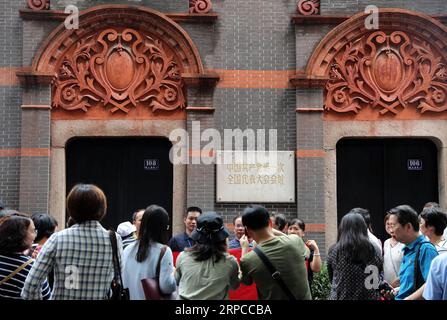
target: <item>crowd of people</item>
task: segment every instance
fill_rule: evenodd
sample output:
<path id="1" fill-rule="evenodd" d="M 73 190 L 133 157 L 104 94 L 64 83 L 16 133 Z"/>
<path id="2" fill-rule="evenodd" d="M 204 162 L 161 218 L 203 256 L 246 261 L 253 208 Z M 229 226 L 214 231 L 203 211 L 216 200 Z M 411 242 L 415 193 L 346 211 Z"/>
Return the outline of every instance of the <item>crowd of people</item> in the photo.
<path id="1" fill-rule="evenodd" d="M 215 212 L 204 212 L 198 207 L 188 207 L 184 216 L 185 231 L 169 238 L 169 213 L 157 204 L 136 210 L 129 219 L 118 226 L 116 233 L 106 230 L 100 223 L 107 211 L 106 195 L 96 185 L 80 184 L 73 187 L 66 198 L 69 220 L 65 229 L 60 230 L 57 222 L 51 215 L 38 213 L 31 216 L 0 206 L 0 299 L 104 300 L 113 298 L 111 284 L 119 281 L 131 300 L 150 299 L 144 284 L 146 279 L 155 279 L 161 298 L 166 299 L 206 300 L 226 300 L 234 297 L 234 292 L 240 292 L 243 299 L 280 300 L 312 300 L 311 288 L 315 273 L 321 272 L 323 263 L 317 241 L 307 238 L 305 221 L 296 218 L 289 221 L 282 213 L 270 213 L 264 206 L 250 205 L 233 219 L 234 232 L 232 236 L 220 215 Z M 328 250 L 326 262 L 331 288 L 328 300 L 410 300 L 421 299 L 434 300 L 447 299 L 447 243 L 446 239 L 447 215 L 437 203 L 426 203 L 420 215 L 408 205 L 397 206 L 386 213 L 384 227 L 390 238 L 383 243 L 373 234 L 370 212 L 363 208 L 354 208 L 342 217 L 338 231 L 337 242 Z M 115 251 L 112 238 L 117 238 Z"/>

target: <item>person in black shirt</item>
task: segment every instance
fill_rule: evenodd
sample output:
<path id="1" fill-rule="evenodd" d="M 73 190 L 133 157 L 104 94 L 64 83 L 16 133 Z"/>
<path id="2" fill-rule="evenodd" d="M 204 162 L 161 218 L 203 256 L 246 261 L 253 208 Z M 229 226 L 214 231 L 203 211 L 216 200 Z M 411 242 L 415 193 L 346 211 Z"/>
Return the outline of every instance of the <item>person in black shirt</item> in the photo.
<path id="1" fill-rule="evenodd" d="M 199 207 L 189 207 L 187 210 L 185 217 L 184 215 L 185 232 L 176 235 L 170 239 L 169 244 L 172 251 L 180 252 L 187 248 L 191 247 L 196 243 L 191 237 L 192 232 L 196 228 L 197 224 L 197 218 L 201 215 L 202 211 Z"/>

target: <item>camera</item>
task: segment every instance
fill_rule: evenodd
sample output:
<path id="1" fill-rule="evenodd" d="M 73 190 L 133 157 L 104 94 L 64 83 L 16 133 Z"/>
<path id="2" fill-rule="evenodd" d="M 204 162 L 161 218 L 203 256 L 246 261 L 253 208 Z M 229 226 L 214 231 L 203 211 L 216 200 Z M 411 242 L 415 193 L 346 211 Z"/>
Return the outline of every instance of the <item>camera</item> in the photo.
<path id="1" fill-rule="evenodd" d="M 393 288 L 388 282 L 384 281 L 382 281 L 379 285 L 378 290 L 380 291 L 385 290 L 383 291 L 389 292 L 393 290 Z"/>

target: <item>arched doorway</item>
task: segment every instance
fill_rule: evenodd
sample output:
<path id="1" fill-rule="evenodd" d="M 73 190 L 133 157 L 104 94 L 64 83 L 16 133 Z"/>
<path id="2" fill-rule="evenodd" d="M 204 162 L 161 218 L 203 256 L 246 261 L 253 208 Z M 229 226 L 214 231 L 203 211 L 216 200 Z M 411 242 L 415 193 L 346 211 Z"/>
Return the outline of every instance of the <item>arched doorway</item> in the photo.
<path id="1" fill-rule="evenodd" d="M 321 172 L 324 172 L 324 190 L 325 234 L 327 247 L 336 242 L 339 199 L 350 194 L 340 194 L 340 181 L 345 173 L 339 173 L 337 148 L 343 144 L 336 145 L 342 138 L 368 139 L 428 139 L 436 142 L 438 152 L 436 156 L 437 162 L 432 169 L 437 173 L 437 181 L 434 177 L 430 183 L 435 191 L 427 196 L 426 202 L 437 198 L 442 206 L 446 206 L 445 185 L 447 180 L 446 171 L 446 154 L 444 147 L 447 141 L 445 126 L 447 106 L 447 28 L 439 21 L 423 13 L 395 8 L 379 9 L 379 29 L 368 29 L 364 21 L 369 16 L 361 11 L 333 29 L 318 44 L 309 60 L 304 74 L 297 74 L 295 78 L 299 85 L 309 84 L 319 89 L 316 93 L 321 94 L 321 108 L 310 114 L 299 115 L 298 118 L 310 117 L 323 128 L 322 146 L 325 161 L 321 163 Z M 346 200 L 348 204 L 340 210 L 345 211 L 351 206 L 359 206 Z M 382 219 L 378 219 L 378 224 L 382 225 Z M 420 206 L 421 200 L 413 206 Z M 392 206 L 395 204 L 391 201 L 387 205 Z"/>
<path id="2" fill-rule="evenodd" d="M 205 73 L 198 50 L 186 31 L 164 14 L 143 6 L 115 5 L 101 5 L 80 12 L 79 29 L 67 29 L 62 22 L 47 38 L 36 53 L 31 69 L 26 76 L 38 79 L 47 92 L 51 92 L 51 137 L 49 210 L 64 226 L 65 216 L 66 179 L 72 165 L 66 159 L 67 142 L 75 138 L 163 137 L 167 140 L 174 129 L 186 129 L 188 100 L 195 100 L 197 90 L 189 90 L 190 87 L 200 87 L 204 82 L 211 81 L 211 87 L 218 79 L 215 74 Z M 186 204 L 186 165 L 173 165 L 172 173 L 171 204 L 173 219 L 173 231 L 178 232 L 182 227 L 182 217 Z"/>
<path id="3" fill-rule="evenodd" d="M 346 138 L 339 141 L 336 146 L 337 158 L 337 219 L 339 224 L 344 215 L 351 209 L 357 207 L 362 207 L 370 210 L 372 227 L 375 234 L 383 241 L 389 237 L 384 228 L 384 218 L 388 210 L 398 205 L 407 204 L 420 212 L 424 204 L 430 201 L 438 202 L 438 153 L 437 146 L 431 141 L 427 139 L 359 139 Z"/>
<path id="4" fill-rule="evenodd" d="M 106 194 L 108 203 L 107 214 L 102 222 L 104 227 L 116 229 L 119 223 L 131 220 L 132 213 L 139 208 L 143 209 L 152 204 L 160 205 L 171 215 L 170 220 L 172 226 L 173 174 L 173 166 L 169 159 L 169 154 L 172 144 L 167 138 L 145 138 L 140 137 L 134 138 L 128 138 L 76 138 L 69 141 L 66 147 L 66 181 L 67 193 L 76 183 L 90 183 L 99 186 Z"/>

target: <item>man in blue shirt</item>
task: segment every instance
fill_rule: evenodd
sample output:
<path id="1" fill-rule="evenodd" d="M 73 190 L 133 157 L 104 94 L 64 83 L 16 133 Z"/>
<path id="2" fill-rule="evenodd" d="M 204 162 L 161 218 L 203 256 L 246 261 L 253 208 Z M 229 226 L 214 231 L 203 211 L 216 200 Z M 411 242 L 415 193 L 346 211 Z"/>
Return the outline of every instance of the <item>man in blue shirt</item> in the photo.
<path id="1" fill-rule="evenodd" d="M 197 218 L 201 215 L 202 211 L 199 207 L 189 207 L 187 210 L 185 217 L 184 215 L 185 232 L 178 234 L 171 238 L 169 242 L 169 246 L 173 252 L 180 252 L 187 248 L 191 247 L 196 243 L 191 237 L 192 232 L 196 228 L 197 224 Z"/>
<path id="2" fill-rule="evenodd" d="M 396 300 L 421 300 L 432 261 L 438 254 L 434 246 L 423 236 L 419 234 L 419 221 L 418 216 L 414 209 L 407 205 L 402 205 L 389 210 L 390 216 L 389 221 L 394 229 L 396 240 L 406 245 L 404 248 L 404 255 L 400 269 L 399 278 L 401 286 L 393 291 Z M 418 255 L 417 263 L 419 265 L 415 268 L 415 261 Z M 415 284 L 415 269 L 417 274 Z"/>
<path id="3" fill-rule="evenodd" d="M 241 248 L 240 240 L 245 234 L 245 228 L 242 223 L 242 217 L 243 216 L 239 215 L 233 219 L 234 231 L 235 237 L 231 240 L 228 243 L 229 250 L 230 249 L 237 249 Z M 252 247 L 252 239 L 249 239 L 249 246 Z"/>
<path id="4" fill-rule="evenodd" d="M 441 254 L 433 260 L 428 277 L 423 295 L 424 299 L 429 300 L 447 300 L 447 254 Z"/>

